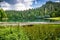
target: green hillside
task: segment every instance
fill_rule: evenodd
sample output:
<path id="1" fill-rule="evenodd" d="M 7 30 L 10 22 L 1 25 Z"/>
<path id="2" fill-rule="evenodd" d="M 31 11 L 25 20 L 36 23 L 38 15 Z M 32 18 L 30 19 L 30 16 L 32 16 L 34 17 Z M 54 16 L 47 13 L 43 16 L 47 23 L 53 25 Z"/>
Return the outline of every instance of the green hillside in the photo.
<path id="1" fill-rule="evenodd" d="M 45 15 L 50 15 L 50 17 L 56 17 L 60 16 L 60 5 L 59 7 L 60 3 L 56 2 L 47 1 L 49 2 L 45 2 L 47 3 L 41 7 L 40 8 L 40 12 L 44 14 Z M 38 9 L 39 9 L 39 8 L 38 7 Z"/>

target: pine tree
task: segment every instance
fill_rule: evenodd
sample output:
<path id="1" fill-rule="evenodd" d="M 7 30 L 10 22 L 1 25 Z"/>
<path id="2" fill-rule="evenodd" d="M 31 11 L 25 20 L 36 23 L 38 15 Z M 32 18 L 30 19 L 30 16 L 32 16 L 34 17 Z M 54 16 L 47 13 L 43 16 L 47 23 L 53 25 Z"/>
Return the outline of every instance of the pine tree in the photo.
<path id="1" fill-rule="evenodd" d="M 2 8 L 1 10 L 0 8 L 0 21 L 6 20 L 7 16 Z"/>

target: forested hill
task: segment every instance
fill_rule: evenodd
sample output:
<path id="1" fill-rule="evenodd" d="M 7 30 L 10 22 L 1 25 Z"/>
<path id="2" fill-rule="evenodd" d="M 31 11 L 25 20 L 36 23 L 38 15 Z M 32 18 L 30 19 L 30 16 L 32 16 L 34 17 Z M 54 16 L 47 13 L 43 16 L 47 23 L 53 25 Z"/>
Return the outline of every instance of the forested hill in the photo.
<path id="1" fill-rule="evenodd" d="M 14 10 L 6 11 L 5 13 L 9 19 L 31 19 L 40 18 L 53 17 L 59 17 L 60 15 L 60 3 L 48 1 L 49 2 L 45 2 L 47 3 L 45 4 L 40 7 L 35 9 L 31 9 L 23 11 L 12 11 Z"/>
<path id="2" fill-rule="evenodd" d="M 39 11 L 41 11 L 39 12 L 45 15 L 50 15 L 50 17 L 53 17 L 60 16 L 60 2 L 56 2 L 48 1 L 49 2 L 45 2 L 47 3 L 45 4 L 41 7 L 36 9 Z"/>

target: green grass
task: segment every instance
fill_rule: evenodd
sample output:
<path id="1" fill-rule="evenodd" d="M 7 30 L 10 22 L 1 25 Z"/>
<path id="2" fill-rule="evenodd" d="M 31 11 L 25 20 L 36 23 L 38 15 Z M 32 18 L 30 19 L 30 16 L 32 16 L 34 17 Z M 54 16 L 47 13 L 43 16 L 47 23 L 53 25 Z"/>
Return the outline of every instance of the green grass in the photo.
<path id="1" fill-rule="evenodd" d="M 45 18 L 47 19 L 54 20 L 58 20 L 59 22 L 60 18 L 60 17 L 56 17 L 52 18 Z"/>
<path id="2" fill-rule="evenodd" d="M 0 40 L 60 40 L 60 24 L 37 24 L 39 25 L 34 25 L 30 26 L 32 25 L 22 26 L 0 26 Z"/>

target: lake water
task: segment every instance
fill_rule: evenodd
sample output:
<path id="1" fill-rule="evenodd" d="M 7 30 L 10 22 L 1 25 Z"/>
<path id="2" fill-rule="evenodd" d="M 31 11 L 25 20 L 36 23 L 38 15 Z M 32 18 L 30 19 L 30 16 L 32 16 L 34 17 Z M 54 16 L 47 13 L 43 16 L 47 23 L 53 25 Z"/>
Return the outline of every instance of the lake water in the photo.
<path id="1" fill-rule="evenodd" d="M 50 20 L 44 19 L 11 19 L 3 21 L 4 22 L 56 22 L 54 20 Z"/>

